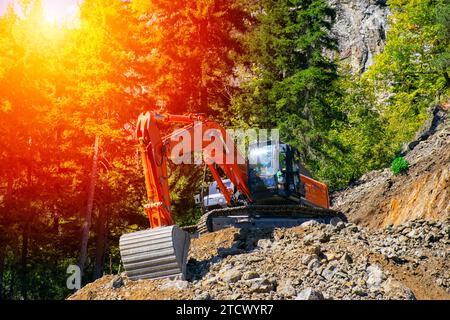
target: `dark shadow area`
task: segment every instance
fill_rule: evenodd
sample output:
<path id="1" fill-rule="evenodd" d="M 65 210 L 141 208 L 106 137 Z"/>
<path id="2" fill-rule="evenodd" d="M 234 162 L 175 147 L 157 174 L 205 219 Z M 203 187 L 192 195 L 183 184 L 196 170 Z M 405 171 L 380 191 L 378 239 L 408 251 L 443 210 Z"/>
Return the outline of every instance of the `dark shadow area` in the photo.
<path id="1" fill-rule="evenodd" d="M 447 111 L 440 106 L 436 106 L 432 111 L 432 115 L 425 123 L 423 127 L 422 132 L 418 135 L 416 139 L 408 144 L 406 149 L 400 153 L 400 156 L 405 156 L 408 152 L 412 150 L 422 141 L 426 140 L 435 133 L 439 125 L 444 122 L 447 116 Z"/>

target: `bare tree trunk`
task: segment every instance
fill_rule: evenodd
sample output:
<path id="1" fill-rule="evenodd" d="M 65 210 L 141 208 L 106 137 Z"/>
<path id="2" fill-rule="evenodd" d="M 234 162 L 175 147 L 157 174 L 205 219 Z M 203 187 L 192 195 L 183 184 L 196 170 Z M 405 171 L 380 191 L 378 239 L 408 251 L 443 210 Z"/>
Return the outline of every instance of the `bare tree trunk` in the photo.
<path id="1" fill-rule="evenodd" d="M 13 187 L 14 182 L 13 175 L 9 172 L 7 175 L 7 187 L 5 199 L 6 208 L 10 209 L 9 208 L 10 206 L 12 201 Z"/>
<path id="2" fill-rule="evenodd" d="M 28 299 L 27 298 L 28 289 L 27 284 L 27 264 L 28 248 L 29 240 L 30 226 L 30 222 L 26 220 L 22 233 L 21 257 L 20 268 L 20 277 L 21 293 L 24 300 Z"/>
<path id="3" fill-rule="evenodd" d="M 10 223 L 7 219 L 9 211 L 11 207 L 12 198 L 13 190 L 13 184 L 14 182 L 12 173 L 8 171 L 7 178 L 7 185 L 5 197 L 5 209 L 2 213 L 3 216 L 0 217 L 0 222 L 2 223 L 2 227 L 0 229 L 0 291 L 0 300 L 2 300 L 6 295 L 4 288 L 4 275 L 6 258 L 7 248 L 9 241 L 9 227 Z"/>
<path id="4" fill-rule="evenodd" d="M 12 241 L 10 245 L 12 249 L 14 259 L 13 260 L 11 268 L 11 276 L 9 290 L 8 295 L 9 299 L 14 299 L 15 297 L 15 292 L 17 276 L 17 271 L 19 264 L 19 258 L 20 254 L 19 245 L 19 239 L 16 235 L 14 240 L 13 238 Z"/>
<path id="5" fill-rule="evenodd" d="M 103 210 L 99 210 L 99 213 L 97 221 L 96 229 L 96 247 L 95 262 L 93 276 L 93 281 L 103 276 L 104 264 L 107 245 L 107 221 L 106 214 Z"/>
<path id="6" fill-rule="evenodd" d="M 24 220 L 24 223 L 22 233 L 21 256 L 19 272 L 20 276 L 20 287 L 22 298 L 27 301 L 28 290 L 27 271 L 27 264 L 28 250 L 30 234 L 30 229 L 32 221 L 32 217 L 34 216 L 34 212 L 30 211 Z M 30 154 L 30 160 L 28 164 L 27 171 L 27 183 L 30 190 L 33 188 L 33 184 L 32 177 L 33 179 L 32 160 L 32 151 L 31 149 L 32 145 L 30 140 L 29 150 Z"/>
<path id="7" fill-rule="evenodd" d="M 6 252 L 6 246 L 1 245 L 0 248 L 0 300 L 4 299 L 3 298 L 3 287 L 4 271 L 4 267 Z"/>
<path id="8" fill-rule="evenodd" d="M 98 160 L 98 153 L 100 140 L 99 136 L 95 136 L 95 141 L 93 153 L 92 167 L 90 177 L 87 202 L 84 220 L 82 228 L 81 245 L 80 250 L 79 263 L 78 263 L 81 272 L 81 276 L 83 276 L 84 269 L 87 255 L 87 251 L 91 222 L 92 213 L 95 191 L 97 174 Z"/>
<path id="9" fill-rule="evenodd" d="M 208 94 L 206 78 L 205 69 L 204 71 L 202 66 L 204 61 L 200 60 L 200 94 L 199 92 L 200 97 L 200 113 L 207 113 L 208 109 Z M 200 45 L 203 50 L 207 49 L 208 43 L 208 21 L 205 19 L 200 22 L 199 31 Z"/>

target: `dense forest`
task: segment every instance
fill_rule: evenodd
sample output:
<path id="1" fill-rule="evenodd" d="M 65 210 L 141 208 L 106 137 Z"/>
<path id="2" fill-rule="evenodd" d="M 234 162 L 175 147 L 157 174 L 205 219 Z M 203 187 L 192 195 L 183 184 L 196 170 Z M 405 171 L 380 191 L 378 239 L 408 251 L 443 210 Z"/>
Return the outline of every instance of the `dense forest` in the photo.
<path id="1" fill-rule="evenodd" d="M 72 292 L 66 288 L 67 268 L 71 263 L 81 265 L 84 284 L 120 269 L 118 239 L 122 233 L 147 227 L 148 223 L 144 210 L 145 187 L 134 134 L 136 119 L 140 112 L 148 110 L 177 113 L 201 112 L 228 127 L 279 128 L 282 139 L 298 148 L 308 169 L 333 190 L 342 188 L 368 171 L 389 165 L 407 141 L 413 138 L 435 106 L 448 104 L 450 89 L 450 4 L 448 0 L 388 0 L 390 14 L 385 49 L 365 73 L 354 75 L 339 57 L 336 40 L 331 34 L 335 13 L 324 0 L 80 0 L 76 18 L 61 23 L 45 19 L 45 0 L 12 1 L 0 19 L 0 299 L 62 299 Z M 193 195 L 200 191 L 203 166 L 171 166 L 170 182 L 176 223 L 183 225 L 193 224 L 201 212 L 195 208 Z"/>

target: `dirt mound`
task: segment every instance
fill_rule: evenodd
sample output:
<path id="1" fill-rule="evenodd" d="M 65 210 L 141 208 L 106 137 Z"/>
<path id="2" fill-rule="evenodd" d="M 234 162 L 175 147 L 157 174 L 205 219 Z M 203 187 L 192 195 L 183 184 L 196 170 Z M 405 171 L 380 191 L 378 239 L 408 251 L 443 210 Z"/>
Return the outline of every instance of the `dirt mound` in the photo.
<path id="1" fill-rule="evenodd" d="M 339 223 L 335 226 L 308 222 L 296 228 L 268 230 L 228 229 L 204 235 L 192 241 L 188 266 L 188 281 L 174 280 L 150 280 L 130 281 L 124 276 L 106 276 L 84 287 L 68 299 L 416 299 L 450 299 L 450 279 L 449 238 L 450 228 L 449 221 L 435 221 L 415 220 L 399 226 L 374 231 L 349 223 Z"/>
<path id="2" fill-rule="evenodd" d="M 418 136 L 416 140 L 405 146 L 404 156 L 410 164 L 410 168 L 406 174 L 394 176 L 389 168 L 367 173 L 349 187 L 332 195 L 332 208 L 344 213 L 350 221 L 372 228 L 386 227 L 391 224 L 397 225 L 406 221 L 417 218 L 436 219 L 447 219 L 450 215 L 450 124 L 447 119 L 447 114 L 439 109 L 430 123 L 430 127 Z"/>

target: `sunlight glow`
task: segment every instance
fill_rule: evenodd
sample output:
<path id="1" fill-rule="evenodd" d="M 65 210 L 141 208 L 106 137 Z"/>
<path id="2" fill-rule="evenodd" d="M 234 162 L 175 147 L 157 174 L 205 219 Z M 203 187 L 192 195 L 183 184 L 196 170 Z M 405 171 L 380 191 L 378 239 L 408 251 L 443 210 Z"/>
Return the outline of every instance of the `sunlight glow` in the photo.
<path id="1" fill-rule="evenodd" d="M 76 27 L 79 23 L 79 0 L 42 0 L 43 18 L 45 22 L 58 25 L 63 25 L 71 27 Z"/>

